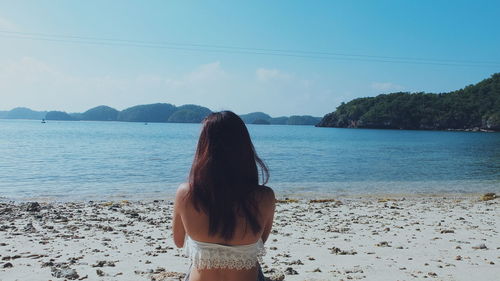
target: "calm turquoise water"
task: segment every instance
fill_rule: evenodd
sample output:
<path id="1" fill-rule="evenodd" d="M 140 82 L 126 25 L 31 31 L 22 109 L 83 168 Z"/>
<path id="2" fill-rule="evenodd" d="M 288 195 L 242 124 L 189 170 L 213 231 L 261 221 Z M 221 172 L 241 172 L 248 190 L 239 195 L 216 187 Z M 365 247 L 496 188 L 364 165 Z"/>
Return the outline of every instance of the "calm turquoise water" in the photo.
<path id="1" fill-rule="evenodd" d="M 500 133 L 494 133 L 339 129 L 304 126 L 266 126 L 250 125 L 249 129 L 258 153 L 269 166 L 271 173 L 270 185 L 281 196 L 313 197 L 374 193 L 428 193 L 457 192 L 500 192 Z M 23 120 L 0 120 L 0 196 L 9 199 L 37 199 L 62 200 L 136 198 L 171 198 L 178 184 L 186 180 L 194 152 L 200 128 L 199 124 L 179 124 L 103 122 L 49 122 L 43 125 L 39 121 Z"/>

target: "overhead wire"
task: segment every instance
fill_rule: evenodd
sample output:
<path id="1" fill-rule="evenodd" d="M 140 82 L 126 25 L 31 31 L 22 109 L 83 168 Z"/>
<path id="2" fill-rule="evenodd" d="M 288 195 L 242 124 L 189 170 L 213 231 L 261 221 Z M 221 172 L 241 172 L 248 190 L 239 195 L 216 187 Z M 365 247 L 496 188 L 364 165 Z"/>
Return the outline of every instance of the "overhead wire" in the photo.
<path id="1" fill-rule="evenodd" d="M 0 37 L 7 38 L 31 40 L 57 42 L 75 44 L 81 44 L 111 46 L 116 46 L 165 49 L 201 52 L 243 54 L 277 56 L 305 58 L 350 61 L 362 61 L 392 63 L 417 64 L 455 66 L 462 66 L 485 67 L 500 66 L 500 62 L 488 61 L 435 59 L 404 57 L 367 55 L 363 54 L 354 54 L 314 51 L 292 50 L 244 47 L 220 45 L 169 42 L 161 41 L 147 41 L 123 39 L 81 36 L 77 35 L 62 35 L 39 33 L 0 30 Z"/>

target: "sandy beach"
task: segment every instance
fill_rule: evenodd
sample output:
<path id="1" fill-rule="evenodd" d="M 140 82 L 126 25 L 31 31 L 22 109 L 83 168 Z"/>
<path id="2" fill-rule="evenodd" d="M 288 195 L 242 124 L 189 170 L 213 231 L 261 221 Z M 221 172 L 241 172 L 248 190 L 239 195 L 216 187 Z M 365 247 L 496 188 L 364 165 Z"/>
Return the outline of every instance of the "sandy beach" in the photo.
<path id="1" fill-rule="evenodd" d="M 417 280 L 421 279 L 444 280 L 496 280 L 500 274 L 500 198 L 484 201 L 477 195 L 443 195 L 439 196 L 367 196 L 338 198 L 323 202 L 307 200 L 280 200 L 277 205 L 274 227 L 266 246 L 267 252 L 262 265 L 265 275 L 271 280 Z M 172 201 L 165 200 L 93 202 L 0 202 L 0 280 L 181 280 L 189 266 L 183 250 L 175 248 L 171 236 Z"/>

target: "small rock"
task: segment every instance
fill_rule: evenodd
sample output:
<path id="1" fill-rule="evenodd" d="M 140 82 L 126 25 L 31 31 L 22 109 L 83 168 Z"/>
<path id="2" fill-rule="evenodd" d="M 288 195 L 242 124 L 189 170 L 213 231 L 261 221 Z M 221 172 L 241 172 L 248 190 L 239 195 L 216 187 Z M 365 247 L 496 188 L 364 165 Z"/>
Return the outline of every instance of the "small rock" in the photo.
<path id="1" fill-rule="evenodd" d="M 51 261 L 43 263 L 42 263 L 41 267 L 49 267 L 50 265 L 50 267 L 54 266 L 54 263 Z"/>
<path id="2" fill-rule="evenodd" d="M 2 260 L 9 260 L 13 259 L 11 260 L 17 259 L 22 257 L 19 255 L 15 255 L 13 256 L 6 256 L 2 257 Z"/>
<path id="3" fill-rule="evenodd" d="M 462 260 L 462 257 L 459 255 L 455 257 L 455 260 Z"/>
<path id="4" fill-rule="evenodd" d="M 482 243 L 476 246 L 471 247 L 474 249 L 488 249 L 484 243 Z"/>
<path id="5" fill-rule="evenodd" d="M 289 262 L 288 264 L 291 265 L 303 265 L 303 263 L 300 259 L 298 260 Z"/>
<path id="6" fill-rule="evenodd" d="M 9 262 L 8 262 L 4 264 L 3 267 L 4 268 L 12 268 L 13 266 L 13 264 Z"/>
<path id="7" fill-rule="evenodd" d="M 29 222 L 24 228 L 23 230 L 26 232 L 34 233 L 38 231 L 36 229 L 31 222 Z"/>
<path id="8" fill-rule="evenodd" d="M 41 207 L 39 203 L 37 202 L 30 202 L 26 207 L 26 211 L 31 212 L 39 212 L 41 209 Z"/>
<path id="9" fill-rule="evenodd" d="M 9 207 L 5 207 L 7 208 L 0 209 L 0 214 L 7 214 L 12 212 L 13 210 L 13 209 Z"/>
<path id="10" fill-rule="evenodd" d="M 92 265 L 92 267 L 105 267 L 103 266 L 115 267 L 115 263 L 112 261 L 98 261 L 97 263 Z"/>
<path id="11" fill-rule="evenodd" d="M 358 266 L 354 266 L 356 267 L 350 269 L 346 269 L 345 268 L 344 273 L 348 274 L 359 273 L 364 273 L 364 271 L 360 268 Z"/>
<path id="12" fill-rule="evenodd" d="M 341 249 L 336 247 L 328 248 L 330 250 L 332 254 L 341 255 L 356 255 L 357 253 L 356 251 L 352 250 L 341 250 Z"/>
<path id="13" fill-rule="evenodd" d="M 157 273 L 166 272 L 166 269 L 162 267 L 157 267 L 154 271 L 154 273 Z"/>
<path id="14" fill-rule="evenodd" d="M 105 276 L 105 274 L 101 269 L 97 269 L 96 272 L 97 275 L 103 277 L 101 276 Z"/>
<path id="15" fill-rule="evenodd" d="M 57 278 L 65 278 L 70 280 L 74 280 L 79 278 L 79 276 L 76 270 L 66 267 L 59 268 L 55 267 L 52 267 L 51 271 L 52 271 L 51 275 Z"/>
<path id="16" fill-rule="evenodd" d="M 289 267 L 285 270 L 285 274 L 288 275 L 298 275 L 298 272 L 291 267 Z"/>
<path id="17" fill-rule="evenodd" d="M 106 226 L 101 229 L 106 232 L 110 232 L 114 230 L 113 229 L 111 226 Z"/>
<path id="18" fill-rule="evenodd" d="M 383 247 L 390 247 L 392 246 L 388 243 L 390 242 L 384 241 L 378 243 L 374 246 Z"/>
<path id="19" fill-rule="evenodd" d="M 92 265 L 92 267 L 103 267 L 106 263 L 106 261 L 98 261 L 97 263 Z"/>
<path id="20" fill-rule="evenodd" d="M 492 200 L 497 198 L 496 194 L 494 193 L 487 193 L 483 195 L 480 198 L 481 201 L 487 201 Z"/>

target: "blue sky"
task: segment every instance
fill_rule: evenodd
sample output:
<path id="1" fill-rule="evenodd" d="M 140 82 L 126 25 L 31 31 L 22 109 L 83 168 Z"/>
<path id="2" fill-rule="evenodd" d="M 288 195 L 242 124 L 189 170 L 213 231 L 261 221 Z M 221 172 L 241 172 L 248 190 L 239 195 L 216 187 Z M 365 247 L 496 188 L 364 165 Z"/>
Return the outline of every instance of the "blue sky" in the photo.
<path id="1" fill-rule="evenodd" d="M 0 110 L 7 110 L 17 106 L 25 106 L 39 110 L 61 110 L 78 113 L 102 103 L 120 109 L 139 104 L 166 102 L 178 105 L 192 103 L 206 106 L 213 110 L 229 109 L 239 113 L 263 111 L 275 116 L 298 114 L 321 116 L 332 111 L 342 102 L 356 98 L 398 91 L 444 92 L 458 89 L 481 80 L 500 70 L 499 1 L 240 1 L 20 1 L 0 1 Z M 237 49 L 205 47 L 209 45 L 262 49 L 265 55 L 256 50 L 243 54 Z M 135 46 L 119 40 L 163 43 L 157 47 Z M 76 36 L 106 39 L 90 43 L 64 36 Z M 399 58 L 421 58 L 417 62 Z M 330 53 L 342 55 L 322 55 L 316 53 Z M 49 38 L 42 34 L 55 35 Z"/>

